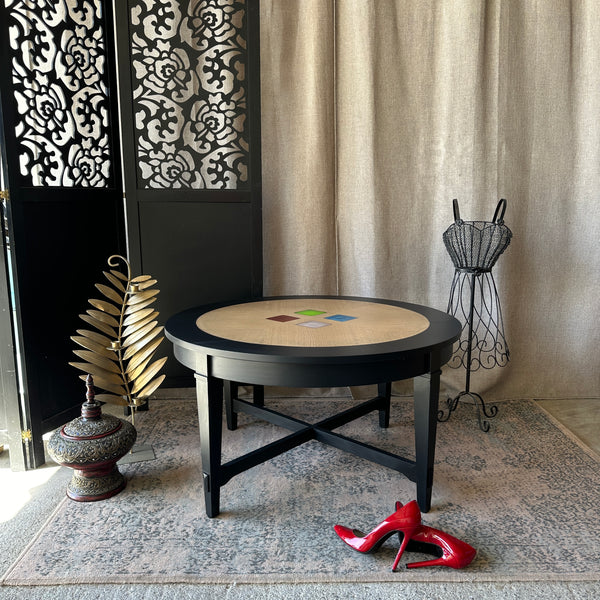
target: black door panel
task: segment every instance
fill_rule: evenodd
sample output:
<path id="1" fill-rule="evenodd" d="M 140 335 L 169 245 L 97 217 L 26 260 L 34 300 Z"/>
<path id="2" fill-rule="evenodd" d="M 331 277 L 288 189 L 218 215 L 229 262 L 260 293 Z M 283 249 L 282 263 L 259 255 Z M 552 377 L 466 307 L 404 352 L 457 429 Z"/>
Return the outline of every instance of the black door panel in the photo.
<path id="1" fill-rule="evenodd" d="M 24 403 L 16 397 L 2 399 L 21 419 L 20 427 L 30 439 L 21 449 L 11 442 L 11 464 L 18 453 L 23 453 L 25 469 L 44 463 L 42 434 L 76 416 L 85 397 L 85 389 L 77 371 L 68 365 L 74 347 L 69 338 L 80 325 L 76 317 L 86 309 L 87 299 L 109 254 L 126 251 L 120 158 L 111 1 L 96 0 L 94 12 L 71 2 L 36 3 L 14 0 L 0 5 L 0 82 L 6 181 L 7 252 L 14 275 L 15 322 L 13 331 L 20 342 L 19 349 Z M 11 439 L 20 439 L 20 432 L 12 432 Z"/>
<path id="2" fill-rule="evenodd" d="M 252 219 L 252 207 L 250 203 L 222 203 L 168 201 L 164 202 L 148 202 L 140 204 L 141 249 L 145 272 L 158 280 L 159 295 L 157 303 L 163 324 L 169 316 L 187 308 L 201 304 L 251 297 L 256 294 L 250 275 L 253 271 L 255 241 L 250 223 Z M 171 385 L 194 385 L 190 372 L 172 357 L 170 345 L 165 341 L 161 349 L 162 355 L 171 354 L 164 369 Z"/>

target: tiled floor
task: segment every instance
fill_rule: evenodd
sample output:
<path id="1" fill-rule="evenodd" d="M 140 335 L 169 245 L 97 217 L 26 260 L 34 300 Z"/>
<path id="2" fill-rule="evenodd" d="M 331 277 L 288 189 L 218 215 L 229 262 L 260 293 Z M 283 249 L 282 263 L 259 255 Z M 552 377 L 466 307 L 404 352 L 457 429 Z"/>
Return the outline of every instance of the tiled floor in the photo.
<path id="1" fill-rule="evenodd" d="M 594 399 L 572 399 L 538 400 L 539 405 L 543 408 L 569 429 L 587 445 L 600 455 L 600 399 L 596 398 Z"/>

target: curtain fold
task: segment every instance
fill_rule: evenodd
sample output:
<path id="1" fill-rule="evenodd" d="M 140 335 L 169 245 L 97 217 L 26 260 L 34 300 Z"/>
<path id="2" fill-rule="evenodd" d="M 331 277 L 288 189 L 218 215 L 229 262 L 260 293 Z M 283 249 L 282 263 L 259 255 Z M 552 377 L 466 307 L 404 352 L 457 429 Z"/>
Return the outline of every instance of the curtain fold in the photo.
<path id="1" fill-rule="evenodd" d="M 337 290 L 335 228 L 335 88 L 333 84 L 334 70 L 334 0 L 304 0 L 300 2 L 261 2 L 261 77 L 263 189 L 267 190 L 263 197 L 263 223 L 265 276 L 264 287 L 269 294 L 303 294 L 312 293 L 335 294 Z"/>
<path id="2" fill-rule="evenodd" d="M 452 2 L 397 0 L 261 0 L 264 233 L 265 237 L 265 293 L 333 293 L 397 299 L 446 309 L 454 268 L 442 242 L 442 232 L 452 223 L 452 198 L 458 198 L 464 220 L 491 220 L 498 198 L 507 197 L 506 223 L 514 233 L 511 244 L 494 269 L 511 357 L 508 367 L 474 372 L 470 387 L 490 400 L 525 397 L 597 397 L 600 393 L 599 327 L 600 267 L 600 8 L 594 0 L 561 1 L 459 0 Z M 446 387 L 459 391 L 464 387 L 464 370 L 444 369 Z"/>

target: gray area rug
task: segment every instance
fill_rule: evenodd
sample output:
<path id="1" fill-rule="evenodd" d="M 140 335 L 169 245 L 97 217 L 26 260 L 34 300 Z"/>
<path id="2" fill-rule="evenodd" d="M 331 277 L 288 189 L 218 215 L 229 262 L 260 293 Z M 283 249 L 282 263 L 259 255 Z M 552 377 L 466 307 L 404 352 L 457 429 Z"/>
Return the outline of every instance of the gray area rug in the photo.
<path id="1" fill-rule="evenodd" d="M 208 519 L 204 510 L 196 410 L 194 400 L 158 400 L 136 419 L 139 443 L 152 444 L 157 459 L 121 466 L 128 480 L 127 488 L 113 499 L 92 503 L 78 503 L 65 499 L 9 571 L 2 582 L 6 585 L 53 585 L 63 583 L 126 583 L 378 582 L 393 581 L 443 582 L 592 581 L 600 580 L 599 458 L 532 401 L 502 402 L 489 434 L 480 432 L 471 406 L 461 406 L 449 422 L 439 424 L 432 511 L 423 515 L 423 522 L 451 533 L 473 545 L 479 552 L 472 564 L 460 571 L 442 567 L 407 570 L 401 566 L 420 557 L 407 552 L 395 574 L 389 570 L 398 547 L 398 537 L 390 538 L 378 552 L 366 555 L 352 551 L 334 534 L 333 524 L 340 523 L 368 531 L 392 512 L 396 500 L 407 502 L 415 497 L 415 485 L 398 473 L 313 441 L 238 476 L 222 488 L 220 517 Z M 411 457 L 414 440 L 411 399 L 393 398 L 391 428 L 380 431 L 376 412 L 338 431 Z M 288 433 L 273 426 L 240 414 L 240 428 L 234 432 L 224 431 L 224 461 Z M 315 421 L 350 406 L 352 399 L 304 399 L 268 400 L 266 405 L 281 409 L 302 419 Z"/>

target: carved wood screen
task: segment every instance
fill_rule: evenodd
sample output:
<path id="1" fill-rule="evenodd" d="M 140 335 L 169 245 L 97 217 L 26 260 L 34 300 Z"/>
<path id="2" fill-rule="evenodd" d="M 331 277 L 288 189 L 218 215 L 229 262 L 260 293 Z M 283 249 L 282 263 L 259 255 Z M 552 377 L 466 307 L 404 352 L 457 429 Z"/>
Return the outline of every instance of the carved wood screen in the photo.
<path id="1" fill-rule="evenodd" d="M 12 83 L 16 104 L 15 134 L 19 155 L 19 169 L 23 185 L 42 187 L 114 187 L 114 163 L 109 122 L 109 91 L 106 29 L 112 25 L 106 23 L 102 2 L 67 0 L 40 3 L 29 0 L 5 0 L 9 19 L 8 28 L 12 58 Z"/>
<path id="2" fill-rule="evenodd" d="M 138 0 L 130 3 L 130 28 L 133 98 L 136 131 L 139 186 L 148 189 L 240 189 L 248 186 L 248 153 L 249 147 L 247 123 L 248 94 L 246 76 L 246 5 L 244 1 L 220 0 Z"/>

